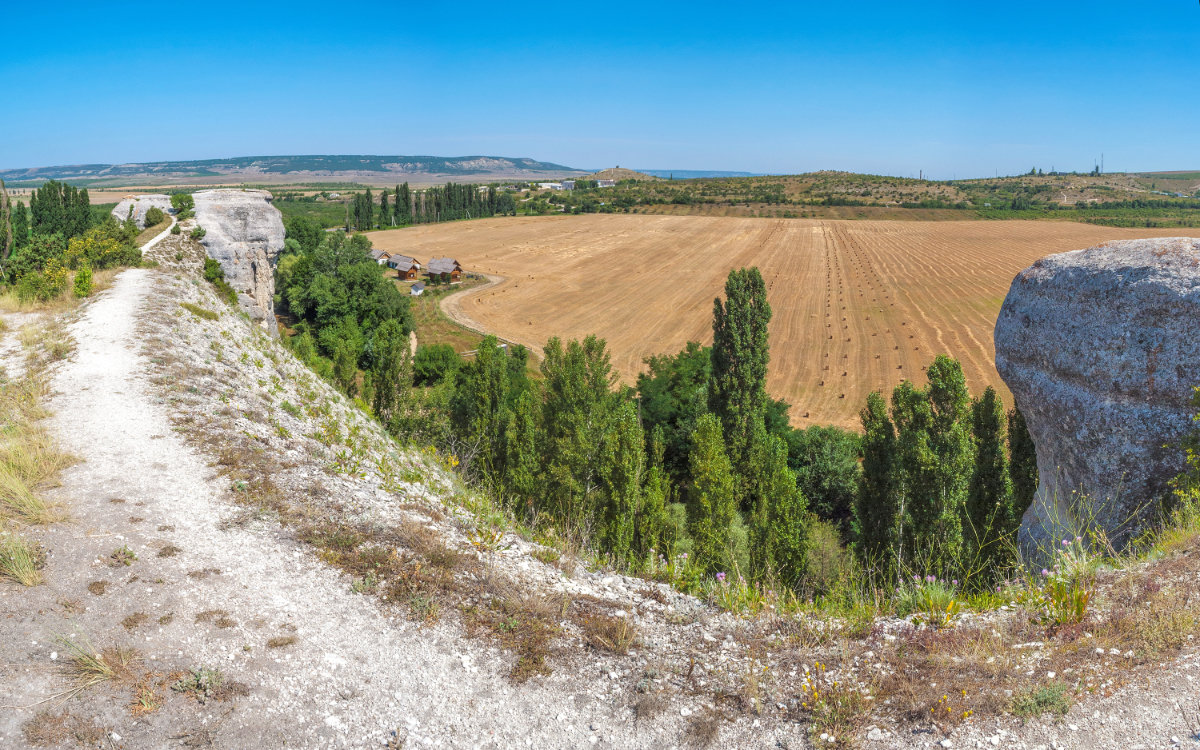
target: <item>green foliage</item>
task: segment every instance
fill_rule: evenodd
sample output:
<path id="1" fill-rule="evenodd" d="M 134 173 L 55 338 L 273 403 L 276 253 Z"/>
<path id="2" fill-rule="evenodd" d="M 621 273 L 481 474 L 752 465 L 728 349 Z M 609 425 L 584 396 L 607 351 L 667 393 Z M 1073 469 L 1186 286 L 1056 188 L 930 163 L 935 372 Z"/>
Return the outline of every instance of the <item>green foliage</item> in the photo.
<path id="1" fill-rule="evenodd" d="M 1039 481 L 1035 447 L 1024 418 L 1019 409 L 1015 407 L 1008 412 L 1007 436 L 1009 453 L 1009 468 L 1012 490 L 1013 513 L 1019 521 L 1034 499 Z"/>
<path id="2" fill-rule="evenodd" d="M 638 419 L 636 403 L 631 400 L 624 400 L 614 416 L 614 423 L 605 436 L 600 453 L 600 480 L 603 506 L 599 513 L 600 527 L 598 540 L 602 547 L 619 560 L 628 560 L 633 549 L 635 518 L 640 498 L 645 455 L 642 429 Z"/>
<path id="3" fill-rule="evenodd" d="M 157 207 L 151 207 L 146 212 L 144 218 L 144 226 L 148 228 L 155 226 L 167 220 L 164 212 Z"/>
<path id="4" fill-rule="evenodd" d="M 211 283 L 218 291 L 221 297 L 226 300 L 229 304 L 237 304 L 238 298 L 237 292 L 228 283 L 225 278 L 224 270 L 220 262 L 210 257 L 206 257 L 204 265 L 203 274 L 205 280 Z"/>
<path id="5" fill-rule="evenodd" d="M 90 265 L 84 262 L 75 275 L 73 292 L 76 298 L 85 298 L 91 295 L 92 289 L 92 279 L 93 275 Z"/>
<path id="6" fill-rule="evenodd" d="M 197 225 L 190 231 L 189 237 L 194 240 L 198 240 L 203 238 L 206 234 L 206 230 L 202 226 Z"/>
<path id="7" fill-rule="evenodd" d="M 1061 716 L 1066 714 L 1070 707 L 1070 700 L 1067 694 L 1067 685 L 1062 682 L 1053 682 L 1046 685 L 1025 690 L 1014 695 L 1012 701 L 1012 710 L 1014 715 L 1024 719 L 1035 718 L 1047 713 Z"/>
<path id="8" fill-rule="evenodd" d="M 93 221 L 87 188 L 77 189 L 69 185 L 52 180 L 47 182 L 39 189 L 32 192 L 30 199 L 31 229 L 33 233 L 49 235 L 58 234 L 66 238 L 83 235 L 92 225 Z"/>
<path id="9" fill-rule="evenodd" d="M 405 397 L 411 385 L 411 362 L 408 338 L 397 320 L 386 320 L 381 324 L 374 337 L 373 362 L 370 371 L 373 392 L 372 407 L 376 417 L 387 426 L 398 416 Z"/>
<path id="10" fill-rule="evenodd" d="M 1005 444 L 1006 420 L 1003 404 L 993 388 L 989 386 L 972 405 L 971 422 L 976 445 L 974 468 L 971 475 L 966 509 L 972 532 L 969 538 L 976 550 L 976 561 L 990 578 L 1002 572 L 1002 568 L 1013 561 L 1011 540 L 1020 522 L 1020 516 L 1015 512 L 1008 460 Z"/>
<path id="11" fill-rule="evenodd" d="M 894 568 L 899 539 L 901 504 L 897 462 L 899 458 L 895 427 L 887 412 L 887 405 L 881 393 L 876 391 L 870 394 L 860 416 L 864 430 L 862 475 L 859 486 L 854 515 L 859 536 L 858 553 L 864 564 L 880 564 L 885 571 Z"/>
<path id="12" fill-rule="evenodd" d="M 435 385 L 453 377 L 459 368 L 463 364 L 463 360 L 450 344 L 433 344 L 419 347 L 413 360 L 414 385 Z"/>
<path id="13" fill-rule="evenodd" d="M 182 221 L 190 216 L 195 206 L 194 198 L 191 194 L 185 193 L 175 193 L 171 195 L 170 200 L 172 206 L 178 214 L 177 218 Z"/>
<path id="14" fill-rule="evenodd" d="M 765 430 L 767 406 L 765 383 L 769 359 L 768 332 L 771 310 L 766 298 L 765 284 L 757 268 L 731 270 L 725 285 L 726 301 L 715 299 L 713 324 L 714 342 L 711 355 L 711 376 L 709 382 L 709 408 L 720 420 L 731 465 L 735 474 L 735 488 L 740 504 L 747 505 L 749 484 L 757 469 L 752 464 L 753 444 L 758 434 Z"/>
<path id="15" fill-rule="evenodd" d="M 11 220 L 12 242 L 10 253 L 22 247 L 28 243 L 30 234 L 30 220 L 29 213 L 23 202 L 18 202 L 12 210 Z M 7 255 L 0 257 L 0 261 L 7 259 Z"/>
<path id="16" fill-rule="evenodd" d="M 504 440 L 503 432 L 507 418 L 506 412 L 520 389 L 523 375 L 516 377 L 510 364 L 508 352 L 499 343 L 495 336 L 487 336 L 479 344 L 474 358 L 466 362 L 457 370 L 455 391 L 450 404 L 450 421 L 469 448 L 458 452 L 466 470 L 492 482 L 498 482 L 503 472 Z"/>
<path id="17" fill-rule="evenodd" d="M 642 491 L 642 503 L 635 520 L 634 556 L 636 560 L 653 563 L 655 553 L 669 557 L 673 555 L 678 532 L 669 510 L 671 491 L 670 479 L 663 465 L 664 458 L 663 433 L 661 426 L 652 431 L 647 447 L 647 460 L 646 478 Z"/>
<path id="18" fill-rule="evenodd" d="M 299 245 L 298 253 L 312 253 L 316 252 L 325 234 L 321 226 L 311 218 L 303 216 L 297 216 L 288 219 L 285 226 L 287 239 L 296 241 Z"/>
<path id="19" fill-rule="evenodd" d="M 855 433 L 830 426 L 813 426 L 803 430 L 794 430 L 787 433 L 788 465 L 796 474 L 797 481 L 812 510 L 817 517 L 834 523 L 844 539 L 849 540 L 860 475 L 861 438 Z"/>
<path id="20" fill-rule="evenodd" d="M 169 231 L 171 235 L 177 235 L 181 234 L 181 230 L 179 224 L 175 222 L 171 227 Z"/>
<path id="21" fill-rule="evenodd" d="M 760 466 L 752 492 L 755 497 L 756 506 L 752 516 L 750 547 L 751 571 L 755 580 L 777 580 L 793 590 L 800 585 L 806 571 L 809 517 L 807 501 L 787 463 L 787 449 L 784 442 L 776 436 L 767 436 L 754 462 Z"/>
<path id="22" fill-rule="evenodd" d="M 737 505 L 731 464 L 725 452 L 720 423 L 714 414 L 705 414 L 699 419 L 691 441 L 690 470 L 691 483 L 686 492 L 690 535 L 693 541 L 693 564 L 708 572 L 733 571 L 734 553 L 731 528 L 737 515 Z"/>
<path id="23" fill-rule="evenodd" d="M 707 391 L 710 374 L 710 349 L 695 342 L 688 342 L 683 350 L 674 355 L 657 355 L 646 358 L 647 372 L 639 374 L 636 385 L 644 427 L 649 432 L 660 429 L 664 468 L 675 481 L 680 481 L 687 477 L 690 437 L 700 416 L 707 411 Z"/>

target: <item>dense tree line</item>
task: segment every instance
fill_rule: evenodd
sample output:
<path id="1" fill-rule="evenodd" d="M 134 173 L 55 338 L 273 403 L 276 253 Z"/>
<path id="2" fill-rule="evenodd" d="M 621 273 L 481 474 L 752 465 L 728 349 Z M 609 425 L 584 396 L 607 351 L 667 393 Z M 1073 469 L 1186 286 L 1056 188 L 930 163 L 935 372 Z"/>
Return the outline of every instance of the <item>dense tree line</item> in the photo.
<path id="1" fill-rule="evenodd" d="M 94 224 L 87 191 L 51 180 L 31 193 L 29 210 L 20 202 L 14 204 L 0 180 L 0 283 L 14 287 L 20 299 L 47 301 L 64 293 L 75 277 L 75 292 L 83 296 L 90 292 L 92 271 L 118 266 L 138 265 L 142 254 L 134 242 L 139 230 L 130 222 L 118 222 L 110 215 L 98 224 Z"/>
<path id="2" fill-rule="evenodd" d="M 394 191 L 383 188 L 377 200 L 370 189 L 355 194 L 347 207 L 346 228 L 358 231 L 464 219 L 516 214 L 516 205 L 512 193 L 478 185 L 454 183 L 413 191 L 407 183 L 395 187 Z"/>
<path id="3" fill-rule="evenodd" d="M 959 363 L 942 354 L 927 368 L 928 387 L 919 389 L 907 380 L 893 389 L 890 412 L 882 394 L 873 392 L 861 414 L 864 429 L 862 479 L 854 514 L 859 536 L 858 553 L 873 568 L 891 573 L 915 570 L 986 585 L 1007 570 L 1015 560 L 1014 533 L 1032 499 L 1037 485 L 1036 456 L 1022 417 L 1016 409 L 1006 414 L 997 393 L 989 386 L 981 397 L 971 401 Z"/>

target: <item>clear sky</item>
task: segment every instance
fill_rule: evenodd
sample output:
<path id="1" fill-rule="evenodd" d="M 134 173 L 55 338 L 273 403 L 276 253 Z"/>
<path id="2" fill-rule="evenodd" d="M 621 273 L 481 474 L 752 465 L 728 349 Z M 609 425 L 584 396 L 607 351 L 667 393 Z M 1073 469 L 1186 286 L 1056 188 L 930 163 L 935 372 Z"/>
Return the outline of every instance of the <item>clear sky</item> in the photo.
<path id="1" fill-rule="evenodd" d="M 585 168 L 717 169 L 785 173 L 827 169 L 945 178 L 1014 173 L 1037 167 L 1088 170 L 1104 152 L 1107 170 L 1200 169 L 1200 8 L 1196 0 L 1061 2 L 858 2 L 722 3 L 586 2 L 265 3 L 212 1 L 156 4 L 21 2 L 4 8 L 0 25 L 0 168 L 278 154 L 338 153 L 525 156 Z"/>

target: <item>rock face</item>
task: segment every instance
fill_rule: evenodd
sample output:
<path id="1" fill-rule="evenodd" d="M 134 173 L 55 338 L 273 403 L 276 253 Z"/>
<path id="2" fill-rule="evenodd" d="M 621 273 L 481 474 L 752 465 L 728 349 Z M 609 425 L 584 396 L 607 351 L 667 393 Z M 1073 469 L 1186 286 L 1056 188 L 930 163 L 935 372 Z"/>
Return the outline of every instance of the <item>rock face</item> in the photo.
<path id="1" fill-rule="evenodd" d="M 1098 247 L 1048 256 L 1016 275 L 995 327 L 996 365 L 1024 415 L 1036 447 L 1040 483 L 1035 500 L 1024 516 L 1019 538 L 1025 554 L 1042 558 L 1055 540 L 1090 527 L 1103 529 L 1116 544 L 1123 544 L 1157 509 L 1158 500 L 1169 492 L 1168 481 L 1185 467 L 1179 441 L 1193 426 L 1189 401 L 1194 387 L 1200 385 L 1200 242 L 1187 237 L 1109 242 Z"/>
<path id="2" fill-rule="evenodd" d="M 241 308 L 273 335 L 277 335 L 273 314 L 273 265 L 284 244 L 284 228 L 280 212 L 271 204 L 272 196 L 269 192 L 258 190 L 215 189 L 194 193 L 196 222 L 207 234 L 200 240 L 209 256 L 220 262 L 228 282 L 238 293 Z"/>
<path id="3" fill-rule="evenodd" d="M 125 221 L 129 216 L 130 207 L 133 207 L 133 217 L 139 228 L 145 229 L 145 214 L 152 207 L 157 207 L 165 213 L 173 213 L 169 195 L 161 194 L 148 194 L 128 197 L 120 201 L 111 213 L 119 221 Z"/>

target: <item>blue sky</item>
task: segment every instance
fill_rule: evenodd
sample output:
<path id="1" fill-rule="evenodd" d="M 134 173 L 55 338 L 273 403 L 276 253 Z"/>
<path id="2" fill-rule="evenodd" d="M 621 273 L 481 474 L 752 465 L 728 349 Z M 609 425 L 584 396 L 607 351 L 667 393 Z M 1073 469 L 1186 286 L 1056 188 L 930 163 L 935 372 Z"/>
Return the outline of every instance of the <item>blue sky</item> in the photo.
<path id="1" fill-rule="evenodd" d="M 22 3 L 4 9 L 0 51 L 0 168 L 95 162 L 151 161 L 266 154 L 341 153 L 526 156 L 581 167 L 621 166 L 668 169 L 717 169 L 785 173 L 830 169 L 945 178 L 1021 172 L 1031 167 L 1088 170 L 1103 151 L 1108 170 L 1200 169 L 1200 5 L 1194 0 L 1138 2 L 958 2 L 626 3 L 391 3 L 211 2 L 190 4 Z"/>

